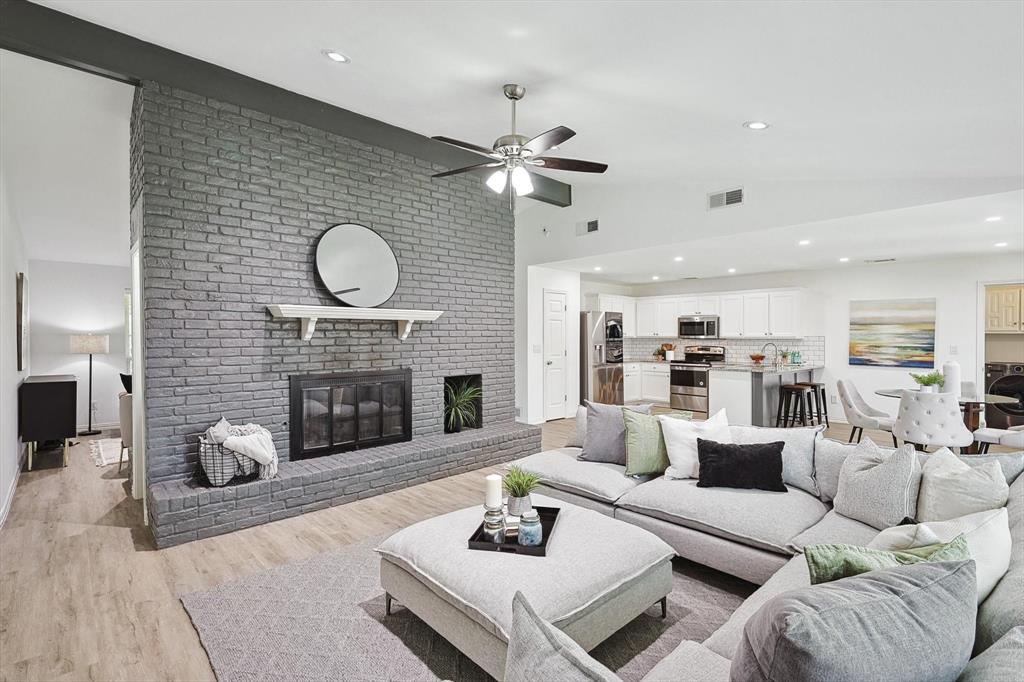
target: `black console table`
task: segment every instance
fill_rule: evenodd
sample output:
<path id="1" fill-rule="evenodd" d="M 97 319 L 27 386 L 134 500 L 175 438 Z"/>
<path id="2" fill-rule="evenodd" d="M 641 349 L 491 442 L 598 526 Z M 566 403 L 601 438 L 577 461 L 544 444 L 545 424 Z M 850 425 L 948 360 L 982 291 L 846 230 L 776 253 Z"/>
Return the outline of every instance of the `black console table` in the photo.
<path id="1" fill-rule="evenodd" d="M 32 469 L 34 455 L 37 449 L 38 442 L 48 440 L 63 440 L 63 466 L 68 466 L 69 440 L 75 437 L 76 431 L 77 378 L 72 375 L 41 375 L 27 377 L 19 387 L 19 434 L 22 440 L 28 443 L 28 470 Z"/>

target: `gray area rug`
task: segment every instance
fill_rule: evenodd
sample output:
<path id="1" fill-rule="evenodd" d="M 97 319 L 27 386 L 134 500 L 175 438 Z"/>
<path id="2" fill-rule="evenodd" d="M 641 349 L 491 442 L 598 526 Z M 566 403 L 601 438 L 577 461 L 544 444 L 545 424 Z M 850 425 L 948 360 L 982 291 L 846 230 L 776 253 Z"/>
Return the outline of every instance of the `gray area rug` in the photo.
<path id="1" fill-rule="evenodd" d="M 185 595 L 181 599 L 201 639 L 220 682 L 253 682 L 325 680 L 465 681 L 488 680 L 492 678 L 410 612 L 397 604 L 391 616 L 384 616 L 384 595 L 379 582 L 378 556 L 372 551 L 382 538 L 376 538 L 253 575 L 241 580 Z M 628 681 L 638 680 L 683 640 L 703 640 L 721 625 L 755 587 L 743 581 L 688 562 L 676 560 L 668 619 L 661 619 L 656 605 L 597 647 L 591 654 Z"/>

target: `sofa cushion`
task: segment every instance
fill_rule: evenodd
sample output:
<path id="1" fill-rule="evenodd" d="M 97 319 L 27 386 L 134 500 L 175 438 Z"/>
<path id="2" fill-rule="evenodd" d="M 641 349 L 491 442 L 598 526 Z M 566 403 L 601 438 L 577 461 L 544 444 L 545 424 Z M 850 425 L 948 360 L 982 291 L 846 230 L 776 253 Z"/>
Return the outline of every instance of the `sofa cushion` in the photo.
<path id="1" fill-rule="evenodd" d="M 818 498 L 791 487 L 787 493 L 727 488 L 701 488 L 693 479 L 679 480 L 659 478 L 638 486 L 618 499 L 617 506 L 755 547 L 782 554 L 793 554 L 786 546 L 795 536 L 818 521 L 827 513 L 828 509 Z"/>
<path id="2" fill-rule="evenodd" d="M 816 438 L 823 430 L 823 426 L 804 428 L 769 428 L 731 425 L 729 428 L 733 443 L 760 443 L 782 441 L 786 444 L 783 450 L 783 480 L 787 485 L 798 488 L 814 495 L 818 495 L 819 491 L 814 478 L 814 449 Z"/>
<path id="3" fill-rule="evenodd" d="M 910 445 L 890 453 L 883 453 L 871 440 L 866 440 L 858 445 L 858 451 L 847 457 L 842 466 L 834 507 L 837 512 L 880 529 L 888 528 L 915 514 L 918 491 L 920 483 L 920 464 Z"/>
<path id="4" fill-rule="evenodd" d="M 573 433 L 570 434 L 564 447 L 571 447 L 582 448 L 585 442 L 586 430 L 586 422 L 587 410 L 585 405 L 579 405 L 577 409 L 576 416 L 574 422 L 575 427 Z"/>
<path id="5" fill-rule="evenodd" d="M 979 607 L 975 652 L 980 653 L 1002 637 L 1015 626 L 1024 624 L 1024 601 L 1021 597 L 1024 593 L 1024 476 L 1018 476 L 1011 486 L 1006 510 L 1012 545 L 1010 564 L 1006 573 Z"/>
<path id="6" fill-rule="evenodd" d="M 533 682 L 537 680 L 558 680 L 566 682 L 621 682 L 621 678 L 589 656 L 585 650 L 567 635 L 540 617 L 529 604 L 522 592 L 515 592 L 512 603 L 512 618 L 504 678 L 505 682 Z"/>
<path id="7" fill-rule="evenodd" d="M 799 534 L 788 543 L 788 548 L 794 552 L 801 552 L 806 545 L 825 543 L 841 543 L 854 545 L 865 546 L 878 535 L 878 530 L 866 524 L 844 516 L 831 509 L 819 522 Z"/>
<path id="8" fill-rule="evenodd" d="M 945 447 L 930 456 L 922 466 L 922 476 L 915 519 L 922 521 L 942 521 L 974 513 L 1003 507 L 1007 501 L 1009 487 L 1005 480 L 1000 465 L 995 461 L 971 467 Z"/>
<path id="9" fill-rule="evenodd" d="M 539 563 L 535 557 L 518 557 L 498 552 L 472 551 L 466 549 L 467 538 L 481 524 L 481 507 L 470 507 L 424 520 L 400 530 L 382 542 L 376 549 L 381 557 L 413 575 L 435 594 L 499 639 L 507 640 L 511 622 L 511 602 L 516 591 L 523 591 L 541 617 L 564 630 L 592 611 L 595 605 L 606 603 L 633 586 L 661 573 L 676 553 L 668 545 L 647 531 L 594 512 L 541 495 L 534 495 L 534 504 L 561 507 L 555 531 L 545 557 Z M 511 563 L 522 563 L 513 580 L 488 580 L 480 576 L 509 575 Z M 586 538 L 601 538 L 602 542 L 588 542 Z"/>
<path id="10" fill-rule="evenodd" d="M 696 642 L 684 641 L 661 660 L 642 678 L 641 682 L 729 682 L 730 661 Z"/>
<path id="11" fill-rule="evenodd" d="M 625 475 L 625 467 L 613 464 L 581 461 L 577 457 L 579 450 L 574 448 L 561 448 L 534 454 L 511 463 L 540 476 L 543 484 L 603 502 L 614 503 L 621 495 L 637 486 L 640 481 Z"/>
<path id="12" fill-rule="evenodd" d="M 886 680 L 892 682 L 928 680 L 953 682 L 966 666 L 970 658 L 976 611 L 974 601 L 974 562 L 967 560 L 956 562 L 924 563 L 877 571 L 785 593 L 769 601 L 748 620 L 731 669 L 731 680 Z"/>
<path id="13" fill-rule="evenodd" d="M 1024 669 L 1024 626 L 1018 626 L 1013 628 L 1004 635 L 993 645 L 970 661 L 959 678 L 957 682 L 997 682 L 1015 680 L 1019 679 Z"/>
<path id="14" fill-rule="evenodd" d="M 628 410 L 649 414 L 651 409 L 651 404 L 627 406 L 601 404 L 587 401 L 587 413 L 584 440 L 582 450 L 579 455 L 579 459 L 591 462 L 600 462 L 626 466 L 626 435 L 623 411 Z"/>
<path id="15" fill-rule="evenodd" d="M 983 455 L 958 455 L 961 461 L 973 467 L 983 466 L 992 462 L 998 463 L 1007 483 L 1012 484 L 1024 471 L 1024 452 L 1014 452 Z M 925 453 L 919 452 L 918 457 L 922 467 L 934 453 Z"/>

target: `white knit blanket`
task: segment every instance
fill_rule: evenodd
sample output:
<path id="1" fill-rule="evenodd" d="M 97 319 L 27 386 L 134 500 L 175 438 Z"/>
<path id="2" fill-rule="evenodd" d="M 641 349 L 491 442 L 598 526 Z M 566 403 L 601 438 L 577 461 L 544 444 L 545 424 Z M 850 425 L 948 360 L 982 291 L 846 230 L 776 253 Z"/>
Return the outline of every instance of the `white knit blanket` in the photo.
<path id="1" fill-rule="evenodd" d="M 209 440 L 222 443 L 224 447 L 232 451 L 236 457 L 247 457 L 258 463 L 259 479 L 271 479 L 277 475 L 278 467 L 278 457 L 272 436 L 268 430 L 258 424 L 230 425 L 223 417 L 215 427 L 211 427 L 206 434 Z"/>

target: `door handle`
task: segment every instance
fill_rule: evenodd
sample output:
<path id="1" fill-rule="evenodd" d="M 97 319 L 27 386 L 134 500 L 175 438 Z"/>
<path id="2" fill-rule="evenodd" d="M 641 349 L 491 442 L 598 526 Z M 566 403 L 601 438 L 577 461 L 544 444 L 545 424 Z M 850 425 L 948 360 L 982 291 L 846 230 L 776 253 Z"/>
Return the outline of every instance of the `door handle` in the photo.
<path id="1" fill-rule="evenodd" d="M 545 363 L 548 365 L 552 365 L 553 363 L 553 361 L 550 361 L 550 360 Z"/>

